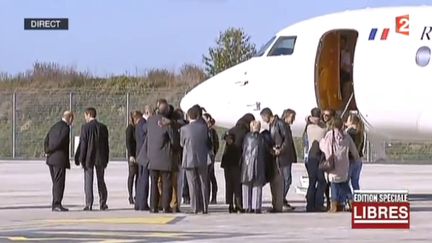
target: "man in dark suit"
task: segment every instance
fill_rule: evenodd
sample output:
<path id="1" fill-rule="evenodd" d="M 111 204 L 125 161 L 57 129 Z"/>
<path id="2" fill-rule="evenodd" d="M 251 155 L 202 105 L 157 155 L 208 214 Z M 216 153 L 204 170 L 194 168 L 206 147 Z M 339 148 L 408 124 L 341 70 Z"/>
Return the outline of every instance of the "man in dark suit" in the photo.
<path id="1" fill-rule="evenodd" d="M 49 167 L 51 177 L 53 185 L 52 190 L 53 197 L 52 204 L 52 211 L 68 211 L 68 209 L 62 206 L 62 202 L 65 185 L 66 169 L 70 169 L 69 151 L 70 135 L 70 127 L 73 122 L 74 117 L 73 113 L 69 111 L 65 111 L 63 115 L 62 120 L 53 125 L 46 136 L 44 143 L 44 150 L 47 156 L 47 160 L 46 162 Z"/>
<path id="2" fill-rule="evenodd" d="M 108 163 L 109 157 L 108 128 L 104 125 L 96 120 L 96 108 L 86 108 L 85 115 L 86 124 L 83 125 L 81 129 L 80 141 L 77 153 L 77 157 L 75 162 L 77 165 L 81 164 L 84 169 L 84 176 L 85 190 L 86 204 L 84 211 L 92 210 L 93 200 L 93 185 L 94 169 L 96 169 L 97 182 L 100 202 L 100 210 L 108 210 L 107 201 L 107 190 L 104 178 L 104 173 Z"/>
<path id="3" fill-rule="evenodd" d="M 195 107 L 188 110 L 188 115 L 190 123 L 180 129 L 180 144 L 183 148 L 183 153 L 182 166 L 186 171 L 186 175 L 188 183 L 191 200 L 191 206 L 194 213 L 197 213 L 201 211 L 206 215 L 208 212 L 209 197 L 208 172 L 208 166 L 209 144 L 208 129 L 206 124 L 199 121 L 200 115 L 200 111 Z"/>
<path id="4" fill-rule="evenodd" d="M 170 203 L 172 195 L 172 188 L 171 175 L 174 160 L 172 156 L 172 148 L 177 140 L 175 139 L 171 125 L 165 126 L 163 123 L 163 118 L 167 116 L 169 109 L 167 101 L 161 98 L 158 102 L 157 114 L 149 118 L 147 122 L 146 136 L 146 140 L 145 144 L 146 148 L 146 153 L 148 161 L 148 169 L 150 170 L 151 184 L 150 209 L 152 213 L 158 213 L 158 206 L 160 198 L 158 187 L 158 178 L 160 175 L 162 182 L 162 206 L 164 213 L 168 213 L 172 212 L 170 208 Z"/>
<path id="5" fill-rule="evenodd" d="M 142 113 L 138 111 L 133 112 L 133 119 L 136 127 L 135 131 L 135 135 L 137 143 L 136 148 L 138 161 L 139 165 L 138 170 L 138 175 L 137 196 L 135 204 L 135 210 L 149 210 L 148 202 L 149 186 L 149 177 L 148 162 L 145 158 L 145 149 L 143 146 L 145 142 L 147 129 L 147 122 Z"/>

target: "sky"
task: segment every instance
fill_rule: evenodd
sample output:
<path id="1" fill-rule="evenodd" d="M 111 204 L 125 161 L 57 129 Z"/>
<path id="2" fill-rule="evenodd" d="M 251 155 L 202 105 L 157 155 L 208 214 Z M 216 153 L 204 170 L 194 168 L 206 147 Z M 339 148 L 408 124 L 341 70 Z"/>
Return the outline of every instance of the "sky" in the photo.
<path id="1" fill-rule="evenodd" d="M 213 46 L 219 33 L 230 27 L 243 28 L 245 32 L 251 36 L 251 41 L 255 43 L 258 49 L 278 31 L 296 22 L 328 13 L 370 7 L 427 5 L 431 0 L 221 0 L 56 0 L 0 0 L 0 73 L 16 74 L 31 69 L 34 62 L 53 62 L 66 66 L 70 66 L 100 76 L 118 75 L 122 74 L 139 75 L 152 68 L 166 68 L 170 70 L 177 70 L 184 64 L 193 64 L 202 65 L 202 55 L 207 53 L 209 47 Z M 69 18 L 69 31 L 24 31 L 24 18 L 51 18 Z"/>

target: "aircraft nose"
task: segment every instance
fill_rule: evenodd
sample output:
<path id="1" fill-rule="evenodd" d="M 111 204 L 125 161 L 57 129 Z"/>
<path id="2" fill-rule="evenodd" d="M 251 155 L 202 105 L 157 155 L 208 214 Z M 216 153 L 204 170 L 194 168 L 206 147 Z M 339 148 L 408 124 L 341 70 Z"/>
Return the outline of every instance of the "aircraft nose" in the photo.
<path id="1" fill-rule="evenodd" d="M 211 82 L 212 83 L 214 78 L 205 81 L 194 88 L 185 95 L 182 99 L 180 105 L 181 109 L 185 111 L 185 112 L 193 106 L 197 104 L 207 109 L 209 109 L 208 105 L 209 106 L 214 97 L 211 86 Z"/>

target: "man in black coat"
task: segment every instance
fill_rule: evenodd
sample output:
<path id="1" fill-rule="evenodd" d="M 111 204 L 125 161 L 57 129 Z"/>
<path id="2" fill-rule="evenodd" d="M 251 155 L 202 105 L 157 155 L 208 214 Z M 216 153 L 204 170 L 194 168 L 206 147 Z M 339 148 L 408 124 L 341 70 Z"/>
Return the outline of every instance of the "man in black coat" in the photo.
<path id="1" fill-rule="evenodd" d="M 173 144 L 178 140 L 175 139 L 171 125 L 167 126 L 163 125 L 163 118 L 167 116 L 169 109 L 167 101 L 163 99 L 158 101 L 157 114 L 149 118 L 147 122 L 146 133 L 147 134 L 145 143 L 148 162 L 148 169 L 150 170 L 151 184 L 150 207 L 152 213 L 158 213 L 158 206 L 160 198 L 158 187 L 158 178 L 160 175 L 162 182 L 162 207 L 164 212 L 168 213 L 172 212 L 170 208 L 170 203 L 172 195 L 172 187 L 171 174 L 173 167 L 174 159 L 172 156 L 172 147 L 177 145 Z"/>
<path id="2" fill-rule="evenodd" d="M 52 204 L 52 211 L 68 211 L 68 209 L 62 206 L 62 201 L 64 192 L 65 184 L 66 169 L 70 169 L 69 151 L 70 135 L 70 127 L 73 122 L 74 116 L 72 112 L 66 111 L 63 115 L 62 120 L 54 124 L 49 131 L 44 141 L 44 150 L 47 156 L 47 160 L 46 162 L 49 167 L 51 177 L 53 185 L 52 190 L 53 197 Z"/>
<path id="3" fill-rule="evenodd" d="M 84 169 L 84 176 L 85 190 L 86 204 L 84 211 L 92 210 L 93 200 L 93 185 L 94 169 L 96 169 L 97 182 L 100 200 L 100 210 L 108 210 L 107 201 L 107 194 L 108 196 L 106 185 L 104 179 L 104 173 L 108 163 L 109 157 L 108 130 L 106 126 L 96 120 L 96 108 L 86 108 L 85 115 L 86 124 L 83 125 L 81 129 L 80 141 L 77 153 L 77 157 L 75 162 L 77 165 L 81 164 Z"/>
<path id="4" fill-rule="evenodd" d="M 273 207 L 270 211 L 271 213 L 282 212 L 283 208 L 284 184 L 284 176 L 283 172 L 288 162 L 283 155 L 287 147 L 287 143 L 286 138 L 287 134 L 286 127 L 283 121 L 279 119 L 276 115 L 273 115 L 272 111 L 268 108 L 264 108 L 260 113 L 263 121 L 269 124 L 269 131 L 271 135 L 273 144 L 273 153 L 276 159 L 273 168 L 272 176 L 270 181 L 270 185 L 272 197 L 272 205 Z"/>

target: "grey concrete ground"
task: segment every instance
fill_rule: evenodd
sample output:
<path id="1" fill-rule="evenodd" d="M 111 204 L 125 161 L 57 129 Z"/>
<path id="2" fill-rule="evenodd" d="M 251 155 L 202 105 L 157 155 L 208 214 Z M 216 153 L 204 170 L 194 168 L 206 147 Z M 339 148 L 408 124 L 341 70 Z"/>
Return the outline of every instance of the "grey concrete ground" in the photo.
<path id="1" fill-rule="evenodd" d="M 28 241 L 33 242 L 203 242 L 241 242 L 378 242 L 387 241 L 432 242 L 432 191 L 431 187 L 432 165 L 364 165 L 361 182 L 363 189 L 409 189 L 411 204 L 411 230 L 351 230 L 351 215 L 347 213 L 330 214 L 326 213 L 305 213 L 305 197 L 295 193 L 294 187 L 298 185 L 300 176 L 305 174 L 304 165 L 300 163 L 293 167 L 293 185 L 288 198 L 297 207 L 295 211 L 279 214 L 243 215 L 227 214 L 227 206 L 223 204 L 224 198 L 224 184 L 223 173 L 218 164 L 216 172 L 219 185 L 218 205 L 211 205 L 209 215 L 173 214 L 150 214 L 146 212 L 135 212 L 128 203 L 126 185 L 127 167 L 125 163 L 110 163 L 106 173 L 106 179 L 109 192 L 108 204 L 111 210 L 104 212 L 97 211 L 87 212 L 81 211 L 84 203 L 82 170 L 74 166 L 68 172 L 64 203 L 72 211 L 65 213 L 55 213 L 50 211 L 51 185 L 48 168 L 43 162 L 14 161 L 8 162 L 1 161 L 0 166 L 0 242 Z M 265 206 L 269 206 L 271 198 L 268 185 L 264 189 Z M 181 211 L 188 212 L 189 208 L 185 205 Z M 95 188 L 95 201 L 97 201 L 97 189 Z"/>

